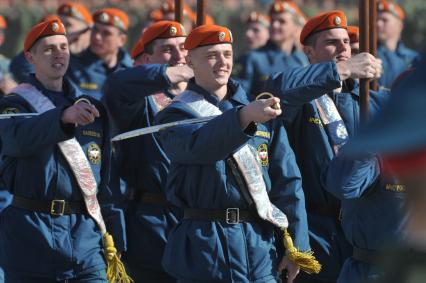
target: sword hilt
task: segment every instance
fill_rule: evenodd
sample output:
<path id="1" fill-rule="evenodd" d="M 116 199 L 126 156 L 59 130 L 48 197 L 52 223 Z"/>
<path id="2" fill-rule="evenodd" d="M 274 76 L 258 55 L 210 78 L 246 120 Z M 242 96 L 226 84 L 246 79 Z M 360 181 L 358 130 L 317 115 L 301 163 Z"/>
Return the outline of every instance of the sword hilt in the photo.
<path id="1" fill-rule="evenodd" d="M 256 96 L 255 100 L 266 99 L 272 98 L 274 97 L 273 94 L 272 94 L 268 92 L 263 92 Z M 270 107 L 276 110 L 282 109 L 281 108 L 281 107 L 279 103 L 276 103 Z"/>

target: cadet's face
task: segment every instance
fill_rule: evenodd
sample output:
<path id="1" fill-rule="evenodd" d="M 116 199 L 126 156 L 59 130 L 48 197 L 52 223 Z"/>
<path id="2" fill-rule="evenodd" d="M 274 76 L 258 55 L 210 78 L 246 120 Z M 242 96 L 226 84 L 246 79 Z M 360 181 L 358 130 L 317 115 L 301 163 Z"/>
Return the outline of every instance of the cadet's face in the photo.
<path id="1" fill-rule="evenodd" d="M 25 53 L 26 58 L 30 63 L 34 65 L 35 72 L 40 75 L 51 79 L 55 79 L 63 77 L 68 67 L 70 55 L 68 47 L 68 42 L 67 38 L 63 35 L 55 35 L 53 36 L 45 37 L 38 40 L 34 46 L 32 47 L 30 51 Z"/>
<path id="2" fill-rule="evenodd" d="M 190 51 L 187 57 L 187 63 L 193 68 L 196 82 L 200 85 L 207 89 L 217 89 L 227 84 L 232 71 L 233 61 L 233 52 L 231 44 L 217 44 L 215 45 L 199 47 Z"/>
<path id="3" fill-rule="evenodd" d="M 62 22 L 64 25 L 67 32 L 67 34 L 72 34 L 76 32 L 78 32 L 87 28 L 88 26 L 87 24 L 82 21 L 76 19 L 72 17 L 61 15 L 60 17 Z"/>
<path id="4" fill-rule="evenodd" d="M 250 49 L 253 49 L 258 48 L 266 44 L 266 43 L 269 38 L 269 32 L 268 28 L 263 25 L 263 24 L 255 22 L 252 22 L 247 24 L 247 26 L 245 34 L 246 42 Z"/>
<path id="5" fill-rule="evenodd" d="M 185 57 L 187 55 L 187 51 L 184 47 L 185 37 L 175 37 L 177 38 L 160 39 L 156 39 L 153 48 L 153 54 L 145 54 L 147 60 L 144 64 L 167 64 L 171 66 L 175 66 L 182 65 L 186 64 Z"/>
<path id="6" fill-rule="evenodd" d="M 403 28 L 403 24 L 402 21 L 392 14 L 387 12 L 380 12 L 382 13 L 378 13 L 377 25 L 378 33 L 378 37 L 379 41 L 383 41 L 389 39 L 399 38 L 401 34 Z"/>
<path id="7" fill-rule="evenodd" d="M 126 35 L 120 31 L 117 27 L 96 23 L 95 22 L 91 35 L 90 47 L 91 51 L 100 57 L 102 57 L 114 54 L 118 51 L 119 48 L 123 47 L 126 41 Z"/>
<path id="8" fill-rule="evenodd" d="M 287 40 L 292 40 L 296 31 L 296 25 L 293 16 L 289 13 L 275 13 L 271 14 L 271 20 L 270 37 L 273 42 L 283 42 Z"/>
<path id="9" fill-rule="evenodd" d="M 316 63 L 328 61 L 332 60 L 337 62 L 340 61 L 345 61 L 351 57 L 351 53 L 350 40 L 346 29 L 336 28 L 320 32 L 317 35 L 317 40 L 314 46 L 309 46 L 305 47 L 305 51 L 311 63 Z"/>
<path id="10" fill-rule="evenodd" d="M 88 47 L 90 43 L 90 36 L 91 30 L 89 29 L 87 24 L 82 21 L 76 19 L 72 17 L 66 16 L 60 16 L 63 23 L 67 32 L 67 36 L 69 43 L 70 52 L 74 54 L 74 53 L 78 53 L 82 51 Z M 87 30 L 83 33 L 80 33 L 84 30 Z"/>

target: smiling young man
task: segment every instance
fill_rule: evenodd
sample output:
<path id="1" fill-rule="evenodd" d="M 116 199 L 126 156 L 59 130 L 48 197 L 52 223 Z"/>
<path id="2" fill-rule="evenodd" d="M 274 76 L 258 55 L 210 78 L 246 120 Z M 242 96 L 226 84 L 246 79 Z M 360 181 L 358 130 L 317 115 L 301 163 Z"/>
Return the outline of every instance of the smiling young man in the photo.
<path id="1" fill-rule="evenodd" d="M 336 197 L 329 193 L 321 182 L 321 173 L 337 152 L 342 144 L 357 131 L 359 123 L 359 101 L 358 86 L 355 79 L 360 78 L 374 78 L 379 76 L 381 71 L 380 61 L 368 53 L 364 53 L 351 57 L 350 41 L 347 30 L 346 17 L 342 11 L 333 11 L 318 15 L 307 22 L 301 33 L 300 40 L 311 65 L 304 68 L 297 68 L 278 74 L 273 75 L 268 83 L 267 90 L 282 89 L 298 87 L 300 92 L 289 91 L 278 94 L 285 107 L 283 118 L 289 135 L 289 139 L 294 151 L 302 174 L 309 224 L 310 242 L 315 254 L 323 265 L 323 269 L 319 274 L 310 276 L 302 274 L 295 282 L 335 282 L 338 276 L 344 261 L 351 253 L 351 248 L 345 237 L 340 224 L 340 202 Z M 386 96 L 371 92 L 371 109 L 376 109 Z"/>
<path id="2" fill-rule="evenodd" d="M 128 240 L 128 251 L 124 257 L 136 282 L 174 282 L 177 280 L 166 274 L 161 265 L 161 260 L 167 240 L 168 233 L 177 223 L 176 217 L 166 200 L 165 195 L 166 178 L 169 170 L 170 161 L 163 150 L 157 138 L 152 134 L 115 143 L 115 147 L 120 161 L 120 175 L 126 182 L 131 192 L 129 203 L 126 213 L 126 225 Z M 108 78 L 105 89 L 106 102 L 120 133 L 154 125 L 154 116 L 165 107 L 171 103 L 172 99 L 186 89 L 187 81 L 193 77 L 193 72 L 186 64 L 185 57 L 188 51 L 183 47 L 187 35 L 185 29 L 180 23 L 171 21 L 160 21 L 147 28 L 140 39 L 135 45 L 131 53 L 134 60 L 134 67 L 116 72 Z"/>
<path id="3" fill-rule="evenodd" d="M 230 78 L 233 64 L 232 34 L 228 28 L 214 25 L 204 25 L 194 29 L 185 40 L 185 47 L 188 51 L 187 64 L 193 69 L 195 77 L 189 81 L 187 90 L 175 98 L 171 104 L 157 115 L 156 123 L 160 124 L 199 117 L 219 115 L 204 124 L 188 124 L 161 131 L 159 137 L 164 150 L 171 162 L 166 189 L 167 199 L 174 205 L 182 209 L 183 218 L 170 233 L 163 257 L 163 265 L 166 271 L 181 282 L 276 282 L 281 270 L 286 269 L 289 283 L 294 281 L 300 267 L 286 256 L 280 256 L 276 249 L 282 243 L 280 238 L 275 239 L 273 222 L 286 213 L 290 222 L 288 230 L 295 240 L 295 246 L 302 251 L 309 250 L 303 192 L 299 172 L 287 140 L 286 133 L 279 120 L 273 120 L 281 114 L 281 110 L 275 107 L 280 99 L 274 98 L 263 99 L 250 103 L 245 92 L 239 84 Z M 270 215 L 273 206 L 276 214 Z"/>
<path id="4" fill-rule="evenodd" d="M 103 254 L 102 239 L 108 227 L 114 236 L 119 252 L 125 249 L 124 220 L 123 213 L 111 202 L 119 197 L 107 186 L 109 178 L 110 144 L 108 134 L 108 125 L 105 109 L 95 100 L 83 95 L 64 76 L 68 66 L 70 55 L 64 27 L 59 18 L 35 25 L 27 35 L 24 46 L 25 57 L 34 66 L 35 72 L 28 83 L 19 85 L 7 96 L 0 101 L 0 112 L 5 113 L 38 113 L 37 117 L 14 117 L 2 120 L 0 127 L 2 166 L 1 176 L 6 187 L 14 196 L 11 206 L 5 209 L 2 214 L 0 253 L 5 270 L 5 282 L 54 282 L 71 280 L 75 282 L 108 282 L 106 278 L 106 264 Z M 78 97 L 84 97 L 84 102 L 77 102 Z"/>

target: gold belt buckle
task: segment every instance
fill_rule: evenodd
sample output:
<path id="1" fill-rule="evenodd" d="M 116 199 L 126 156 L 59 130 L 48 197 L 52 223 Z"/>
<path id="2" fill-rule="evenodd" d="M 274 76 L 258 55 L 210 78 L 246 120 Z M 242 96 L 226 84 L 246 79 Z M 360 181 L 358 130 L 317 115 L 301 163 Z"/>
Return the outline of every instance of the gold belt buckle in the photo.
<path id="1" fill-rule="evenodd" d="M 52 200 L 51 205 L 50 214 L 56 216 L 62 216 L 64 214 L 65 206 L 65 200 Z M 60 210 L 58 213 L 55 208 L 57 204 L 60 205 Z"/>

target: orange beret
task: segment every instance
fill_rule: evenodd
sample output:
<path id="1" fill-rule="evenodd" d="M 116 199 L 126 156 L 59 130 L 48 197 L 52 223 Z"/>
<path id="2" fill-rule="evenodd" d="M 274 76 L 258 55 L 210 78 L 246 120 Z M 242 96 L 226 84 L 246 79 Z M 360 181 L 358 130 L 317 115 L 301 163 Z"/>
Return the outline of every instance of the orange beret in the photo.
<path id="1" fill-rule="evenodd" d="M 388 12 L 392 14 L 401 20 L 403 20 L 405 19 L 405 15 L 403 10 L 402 9 L 399 5 L 395 3 L 391 3 L 385 0 L 379 0 L 378 3 L 378 12 Z"/>
<path id="2" fill-rule="evenodd" d="M 232 44 L 233 42 L 233 37 L 231 32 L 228 28 L 216 25 L 202 25 L 194 29 L 193 29 L 186 39 L 184 45 L 185 49 L 190 50 L 202 46 L 217 44 L 229 43 Z"/>
<path id="3" fill-rule="evenodd" d="M 315 33 L 330 29 L 339 28 L 347 29 L 347 22 L 345 14 L 341 11 L 334 11 L 323 13 L 314 17 L 307 22 L 303 28 L 300 37 L 300 41 L 303 45 L 306 39 L 311 35 Z"/>
<path id="4" fill-rule="evenodd" d="M 196 21 L 196 15 L 190 7 L 190 6 L 185 3 L 184 2 L 183 9 L 183 15 L 187 17 L 191 22 L 195 23 Z M 163 14 L 172 13 L 176 12 L 175 11 L 175 8 L 174 1 L 170 0 L 166 1 L 168 2 L 163 3 L 162 7 L 161 5 L 161 10 Z"/>
<path id="5" fill-rule="evenodd" d="M 148 15 L 149 20 L 154 21 L 154 22 L 161 21 L 163 18 L 163 14 L 161 10 L 159 9 L 155 9 L 151 11 L 150 11 Z"/>
<path id="6" fill-rule="evenodd" d="M 34 44 L 37 40 L 43 37 L 51 36 L 56 35 L 66 35 L 65 27 L 59 19 L 54 19 L 54 20 L 42 22 L 32 27 L 30 31 L 28 33 L 25 40 L 24 45 L 24 51 L 27 52 Z"/>
<path id="7" fill-rule="evenodd" d="M 59 17 L 55 14 L 48 14 L 46 15 L 40 19 L 38 23 L 46 22 L 48 21 L 57 20 L 61 21 Z"/>
<path id="8" fill-rule="evenodd" d="M 289 1 L 275 0 L 273 4 L 271 5 L 269 10 L 269 14 L 280 13 L 285 13 L 285 12 L 296 15 L 298 10 L 300 10 L 300 9 L 297 5 L 297 4 L 292 1 Z"/>
<path id="9" fill-rule="evenodd" d="M 4 17 L 0 15 L 0 29 L 5 29 L 7 28 L 7 24 L 5 19 Z"/>
<path id="10" fill-rule="evenodd" d="M 275 0 L 275 2 L 271 5 L 269 10 L 269 14 L 284 13 L 286 12 L 292 14 L 294 17 L 295 15 L 296 23 L 302 26 L 306 23 L 307 19 L 307 18 L 297 4 L 292 1 L 286 0 Z"/>
<path id="11" fill-rule="evenodd" d="M 131 57 L 134 59 L 138 56 L 144 52 L 145 45 L 151 42 L 156 39 L 161 38 L 185 37 L 187 36 L 185 29 L 180 23 L 172 21 L 158 21 L 146 29 L 142 36 L 134 46 L 131 53 Z"/>
<path id="12" fill-rule="evenodd" d="M 84 5 L 74 2 L 67 2 L 61 5 L 60 5 L 58 9 L 57 10 L 57 14 L 60 15 L 69 16 L 84 22 L 89 25 L 93 25 L 93 20 L 91 15 L 89 11 Z"/>
<path id="13" fill-rule="evenodd" d="M 252 11 L 249 15 L 247 19 L 247 23 L 258 23 L 262 24 L 267 27 L 269 27 L 270 23 L 270 21 L 269 17 L 263 14 L 256 11 Z"/>
<path id="14" fill-rule="evenodd" d="M 354 43 L 359 42 L 359 28 L 356 26 L 348 26 L 348 34 L 350 39 L 350 43 Z"/>
<path id="15" fill-rule="evenodd" d="M 95 22 L 116 27 L 123 31 L 127 31 L 129 23 L 128 17 L 126 13 L 123 11 L 119 9 L 115 8 L 105 8 L 94 12 L 93 17 L 94 22 Z"/>

